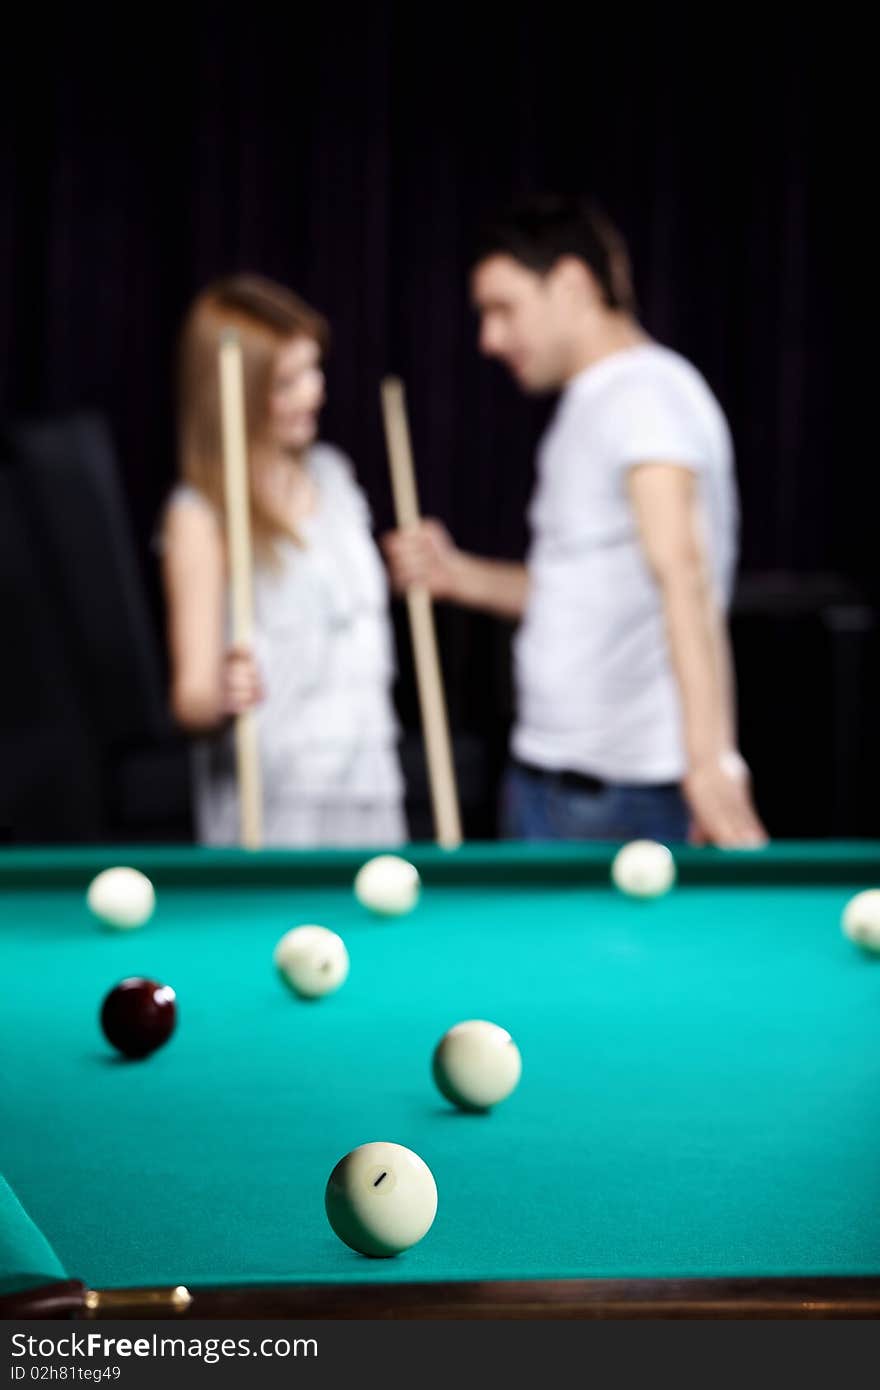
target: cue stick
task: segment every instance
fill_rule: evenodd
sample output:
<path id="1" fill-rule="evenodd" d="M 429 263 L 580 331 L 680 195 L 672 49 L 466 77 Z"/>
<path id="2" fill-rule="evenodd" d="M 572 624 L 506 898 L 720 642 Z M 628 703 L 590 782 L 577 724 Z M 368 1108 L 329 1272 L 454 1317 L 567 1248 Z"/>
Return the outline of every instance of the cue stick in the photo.
<path id="1" fill-rule="evenodd" d="M 242 351 L 238 333 L 232 329 L 224 331 L 219 351 L 220 394 L 227 540 L 230 573 L 233 645 L 251 649 L 253 629 L 252 558 Z M 259 849 L 262 844 L 262 796 L 255 710 L 251 709 L 235 716 L 235 745 L 240 807 L 240 843 L 246 849 Z"/>
<path id="2" fill-rule="evenodd" d="M 457 848 L 462 842 L 461 822 L 441 669 L 439 660 L 431 597 L 423 585 L 410 585 L 406 591 L 409 623 L 413 647 L 436 839 L 443 848 Z M 417 525 L 420 517 L 403 384 L 398 378 L 389 377 L 382 381 L 381 392 L 386 439 L 397 524 L 403 530 Z"/>

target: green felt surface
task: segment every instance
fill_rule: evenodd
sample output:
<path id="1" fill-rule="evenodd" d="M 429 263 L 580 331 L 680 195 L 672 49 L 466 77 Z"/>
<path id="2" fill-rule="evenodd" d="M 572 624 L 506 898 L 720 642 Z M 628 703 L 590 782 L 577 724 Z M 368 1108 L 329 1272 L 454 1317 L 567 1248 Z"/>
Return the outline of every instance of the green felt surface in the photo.
<path id="1" fill-rule="evenodd" d="M 608 848 L 480 848 L 453 856 L 413 850 L 430 883 L 415 914 L 384 922 L 363 913 L 347 886 L 359 856 L 239 856 L 180 851 L 0 854 L 0 951 L 6 988 L 0 1019 L 0 1169 L 71 1275 L 103 1288 L 133 1284 L 568 1277 L 878 1274 L 880 1262 L 880 959 L 863 956 L 842 937 L 838 921 L 849 894 L 880 881 L 880 849 L 864 846 L 782 847 L 754 857 L 681 855 L 682 883 L 666 900 L 632 903 L 607 887 Z M 322 1192 L 333 1165 L 351 1147 L 378 1138 L 414 1148 L 433 1169 L 439 1189 L 439 1216 L 425 1241 L 394 1261 L 368 1261 L 339 1244 L 325 1220 Z M 459 1115 L 442 1100 L 429 1079 L 432 1046 L 451 1023 L 478 1016 L 509 1027 L 524 1054 L 523 1080 L 512 1098 L 488 1116 Z M 117 1062 L 101 1037 L 96 1020 L 104 990 L 133 973 L 152 975 L 177 989 L 181 1020 L 170 1045 L 143 1063 Z M 351 954 L 351 978 L 338 995 L 309 1005 L 291 997 L 273 973 L 271 951 L 285 929 L 313 920 L 342 933 Z M 160 907 L 147 928 L 117 935 L 94 925 L 82 897 L 90 874 L 112 862 L 139 862 L 156 876 Z"/>
<path id="2" fill-rule="evenodd" d="M 0 1294 L 47 1284 L 66 1277 L 63 1267 L 43 1234 L 25 1211 L 5 1180 L 0 1176 Z"/>

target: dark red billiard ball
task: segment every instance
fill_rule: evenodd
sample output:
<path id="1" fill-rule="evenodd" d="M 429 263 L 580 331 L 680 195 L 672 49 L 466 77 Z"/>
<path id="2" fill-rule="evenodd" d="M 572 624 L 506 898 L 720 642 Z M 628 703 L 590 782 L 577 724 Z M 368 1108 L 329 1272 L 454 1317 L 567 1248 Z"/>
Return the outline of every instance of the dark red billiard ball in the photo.
<path id="1" fill-rule="evenodd" d="M 176 998 L 174 990 L 157 982 L 139 977 L 132 977 L 124 980 L 108 993 L 102 1005 L 100 1019 L 102 1029 L 108 1041 L 120 1052 L 130 1058 L 144 1058 L 167 1042 L 174 1030 L 176 1022 Z"/>

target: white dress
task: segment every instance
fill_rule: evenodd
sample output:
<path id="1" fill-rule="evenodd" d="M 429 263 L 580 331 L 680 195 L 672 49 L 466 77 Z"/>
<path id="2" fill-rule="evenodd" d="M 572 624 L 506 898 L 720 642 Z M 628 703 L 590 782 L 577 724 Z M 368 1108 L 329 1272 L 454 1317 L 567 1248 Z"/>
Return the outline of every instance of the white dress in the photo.
<path id="1" fill-rule="evenodd" d="M 397 751 L 399 731 L 391 694 L 395 671 L 385 572 L 372 537 L 369 510 L 346 457 L 328 445 L 316 444 L 307 461 L 317 492 L 316 510 L 300 524 L 301 546 L 284 537 L 278 543 L 279 565 L 254 567 L 254 652 L 267 692 L 257 716 L 262 782 L 264 844 L 275 847 L 394 846 L 406 841 L 402 777 Z M 205 846 L 233 845 L 239 843 L 239 812 L 233 733 L 231 729 L 196 741 L 192 749 L 197 837 Z M 180 485 L 172 495 L 170 505 L 211 506 L 195 489 Z"/>

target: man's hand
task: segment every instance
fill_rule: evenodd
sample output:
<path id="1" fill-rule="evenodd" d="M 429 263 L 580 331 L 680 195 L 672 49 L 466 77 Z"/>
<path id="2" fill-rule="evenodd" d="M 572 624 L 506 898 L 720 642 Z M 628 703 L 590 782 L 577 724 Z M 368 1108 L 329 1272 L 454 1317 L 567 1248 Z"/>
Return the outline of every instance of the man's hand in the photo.
<path id="1" fill-rule="evenodd" d="M 738 753 L 730 751 L 717 758 L 710 759 L 693 767 L 684 779 L 683 790 L 693 816 L 692 839 L 695 844 L 710 844 L 729 849 L 754 849 L 763 847 L 768 841 L 767 833 L 752 803 L 750 775 L 747 766 Z"/>
<path id="2" fill-rule="evenodd" d="M 460 553 L 443 525 L 434 519 L 425 519 L 412 527 L 387 533 L 382 539 L 381 544 L 386 557 L 393 586 L 399 593 L 414 585 L 423 586 L 434 599 L 445 600 L 456 598 L 456 572 Z"/>

